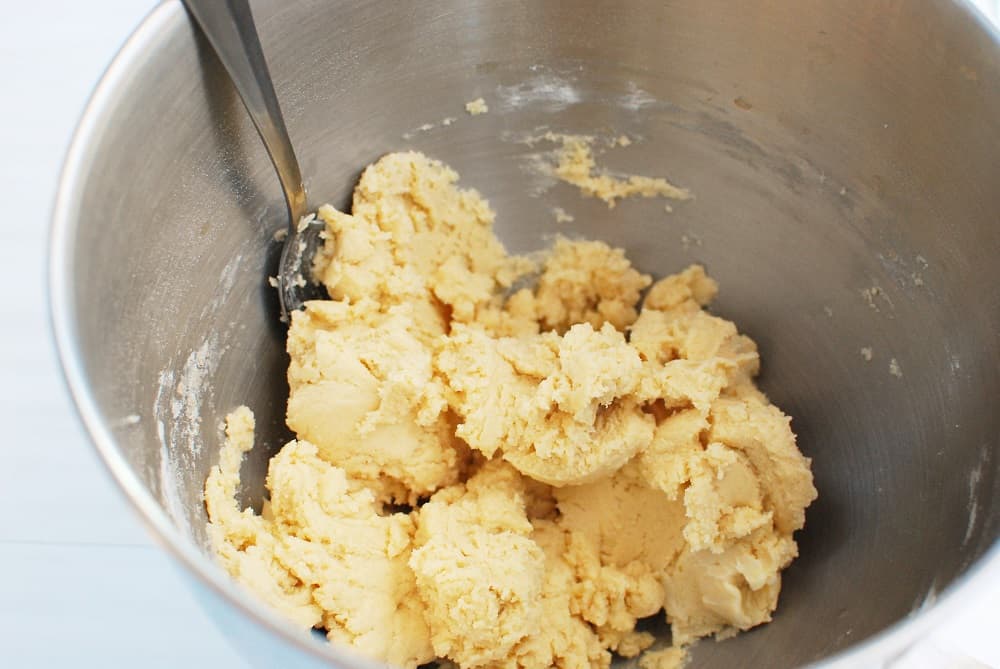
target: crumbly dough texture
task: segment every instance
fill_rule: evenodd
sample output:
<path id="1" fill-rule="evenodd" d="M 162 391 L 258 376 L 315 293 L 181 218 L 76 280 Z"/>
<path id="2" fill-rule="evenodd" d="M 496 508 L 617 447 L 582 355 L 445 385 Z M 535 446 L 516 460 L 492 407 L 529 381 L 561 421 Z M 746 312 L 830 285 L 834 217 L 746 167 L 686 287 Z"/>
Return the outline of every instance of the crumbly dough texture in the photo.
<path id="1" fill-rule="evenodd" d="M 617 176 L 598 170 L 592 149 L 593 138 L 588 136 L 547 133 L 546 139 L 562 142 L 556 156 L 557 160 L 552 170 L 553 176 L 580 189 L 583 194 L 600 199 L 613 209 L 619 199 L 637 196 L 646 198 L 661 197 L 678 200 L 686 200 L 691 198 L 690 192 L 671 183 L 664 178 L 638 175 Z M 612 145 L 627 146 L 633 143 L 625 135 L 612 140 Z"/>
<path id="2" fill-rule="evenodd" d="M 210 535 L 221 564 L 239 581 L 301 628 L 324 628 L 330 640 L 375 659 L 409 669 L 437 658 L 465 668 L 608 667 L 614 654 L 639 658 L 644 669 L 680 666 L 688 643 L 708 635 L 723 637 L 768 621 L 777 605 L 781 571 L 797 555 L 793 533 L 804 525 L 804 510 L 816 496 L 808 459 L 797 450 L 789 419 L 756 388 L 757 348 L 730 322 L 704 311 L 718 290 L 699 265 L 656 282 L 632 267 L 623 252 L 600 242 L 559 239 L 541 264 L 507 254 L 492 232 L 494 212 L 475 191 L 458 189 L 454 171 L 418 153 L 389 154 L 363 172 L 350 214 L 322 206 L 327 241 L 313 268 L 331 296 L 293 314 L 288 338 L 290 395 L 286 420 L 297 436 L 270 460 L 264 511 L 241 510 L 236 502 L 241 458 L 253 446 L 253 416 L 245 406 L 229 415 L 226 442 L 205 486 Z M 673 646 L 652 650 L 655 638 L 634 628 L 638 619 L 661 613 L 671 626 Z M 515 280 L 535 274 L 534 287 L 514 290 Z"/>

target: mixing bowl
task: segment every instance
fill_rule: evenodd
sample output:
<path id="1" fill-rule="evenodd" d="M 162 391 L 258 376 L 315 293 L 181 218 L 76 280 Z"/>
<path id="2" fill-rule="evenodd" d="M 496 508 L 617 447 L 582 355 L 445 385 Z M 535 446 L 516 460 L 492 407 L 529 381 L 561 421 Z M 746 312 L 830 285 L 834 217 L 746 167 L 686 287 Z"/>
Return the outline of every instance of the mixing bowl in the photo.
<path id="1" fill-rule="evenodd" d="M 760 0 L 633 0 L 561 2 L 530 0 L 325 1 L 263 2 L 254 4 L 264 47 L 313 201 L 346 207 L 360 169 L 387 151 L 413 147 L 453 165 L 498 210 L 497 233 L 514 253 L 542 248 L 557 231 L 623 246 L 639 268 L 659 276 L 702 261 L 723 288 L 715 309 L 760 343 L 763 389 L 793 417 L 802 452 L 811 457 L 820 497 L 810 509 L 773 623 L 723 642 L 704 641 L 693 649 L 695 667 L 788 667 L 822 661 L 870 666 L 888 662 L 1000 570 L 997 458 L 1000 436 L 1000 39 L 967 5 L 943 0 Z M 153 532 L 199 585 L 198 591 L 253 662 L 263 666 L 364 665 L 361 659 L 296 632 L 239 588 L 214 564 L 207 547 L 202 485 L 217 456 L 224 413 L 245 402 L 258 414 L 259 444 L 244 466 L 243 502 L 259 507 L 267 458 L 289 437 L 284 421 L 286 359 L 275 296 L 264 277 L 276 266 L 284 204 L 269 162 L 224 72 L 177 2 L 158 5 L 119 54 L 95 93 L 70 150 L 55 209 L 50 276 L 54 327 L 68 382 L 100 455 Z M 599 156 L 606 169 L 668 177 L 696 195 L 668 211 L 659 199 L 623 201 L 613 210 L 538 172 L 551 146 L 525 141 L 548 130 L 634 140 Z M 483 96 L 490 112 L 468 116 L 464 104 Z M 573 223 L 555 222 L 554 206 L 573 214 Z"/>

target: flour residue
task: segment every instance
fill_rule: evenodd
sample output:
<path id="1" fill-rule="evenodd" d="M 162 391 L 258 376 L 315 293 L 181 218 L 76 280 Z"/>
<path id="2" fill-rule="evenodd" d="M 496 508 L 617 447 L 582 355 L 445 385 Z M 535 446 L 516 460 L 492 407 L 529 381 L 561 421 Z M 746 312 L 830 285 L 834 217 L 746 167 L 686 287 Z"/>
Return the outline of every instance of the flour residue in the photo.
<path id="1" fill-rule="evenodd" d="M 212 391 L 211 378 L 215 371 L 219 357 L 217 335 L 213 334 L 203 342 L 201 346 L 189 354 L 174 389 L 174 396 L 171 400 L 171 413 L 174 423 L 174 433 L 192 454 L 198 455 L 201 448 L 200 428 L 201 424 L 201 407 L 206 397 L 211 397 Z M 178 443 L 176 436 L 173 443 Z"/>
<path id="2" fill-rule="evenodd" d="M 508 111 L 530 107 L 536 107 L 546 112 L 558 112 L 584 101 L 586 94 L 577 87 L 572 79 L 550 72 L 546 72 L 544 66 L 534 65 L 528 69 L 537 74 L 517 84 L 497 86 L 496 97 L 500 111 Z M 631 112 L 638 112 L 650 107 L 664 104 L 658 98 L 640 87 L 633 81 L 629 81 L 625 92 L 615 96 L 610 100 L 615 106 Z"/>
<path id="3" fill-rule="evenodd" d="M 180 491 L 183 486 L 182 478 L 176 462 L 171 460 L 165 436 L 165 427 L 162 421 L 158 421 L 157 425 L 160 442 L 160 499 L 168 515 L 184 532 L 190 535 L 190 531 L 185 512 L 185 506 L 180 497 Z"/>
<path id="4" fill-rule="evenodd" d="M 559 182 L 551 172 L 551 157 L 549 152 L 533 152 L 522 155 L 519 160 L 521 170 L 533 178 L 533 182 L 527 193 L 530 197 L 540 197 Z"/>
<path id="5" fill-rule="evenodd" d="M 928 269 L 929 264 L 922 255 L 916 255 L 912 260 L 908 260 L 892 249 L 885 252 L 877 254 L 877 258 L 897 284 L 904 288 L 924 288 L 926 284 L 924 270 Z"/>
<path id="6" fill-rule="evenodd" d="M 948 365 L 950 369 L 953 374 L 957 374 L 961 369 L 961 359 L 959 355 L 954 354 L 949 357 Z"/>
<path id="7" fill-rule="evenodd" d="M 969 503 L 968 506 L 968 519 L 966 531 L 961 544 L 965 546 L 972 537 L 977 519 L 979 504 L 978 494 L 980 482 L 982 478 L 983 467 L 987 456 L 981 460 L 977 466 L 970 471 L 968 482 Z"/>
<path id="8" fill-rule="evenodd" d="M 154 403 L 154 414 L 156 418 L 156 428 L 159 445 L 160 500 L 169 517 L 179 526 L 185 529 L 188 527 L 183 504 L 178 493 L 183 485 L 178 460 L 171 457 L 166 424 L 170 414 L 170 398 L 173 392 L 175 376 L 173 370 L 166 369 L 159 372 L 157 393 Z"/>
<path id="9" fill-rule="evenodd" d="M 686 252 L 690 251 L 692 247 L 699 247 L 703 245 L 702 239 L 698 236 L 690 232 L 686 232 L 681 235 L 680 239 L 682 248 Z"/>
<path id="10" fill-rule="evenodd" d="M 218 288 L 210 302 L 202 309 L 202 317 L 215 312 L 227 301 L 235 285 L 239 273 L 240 267 L 244 259 L 243 253 L 236 253 L 227 263 L 223 269 L 218 281 Z M 283 227 L 281 230 L 287 235 L 287 230 Z"/>
<path id="11" fill-rule="evenodd" d="M 424 123 L 403 133 L 401 136 L 403 140 L 411 140 L 417 135 L 427 133 L 439 128 L 446 128 L 454 124 L 459 119 L 454 116 L 448 116 L 437 122 L 430 122 Z"/>
<path id="12" fill-rule="evenodd" d="M 639 87 L 631 80 L 628 84 L 628 92 L 619 96 L 616 100 L 617 106 L 624 108 L 630 111 L 638 111 L 646 107 L 654 105 L 658 103 L 658 99 Z"/>
<path id="13" fill-rule="evenodd" d="M 160 498 L 167 513 L 180 527 L 187 527 L 185 505 L 180 498 L 180 491 L 185 488 L 184 479 L 193 473 L 195 461 L 200 453 L 202 445 L 201 427 L 202 423 L 202 407 L 210 405 L 215 392 L 211 380 L 216 370 L 221 353 L 217 334 L 212 334 L 197 348 L 189 353 L 178 374 L 172 364 L 160 372 L 156 397 L 154 401 L 154 415 L 160 448 Z"/>
<path id="14" fill-rule="evenodd" d="M 547 112 L 558 112 L 582 101 L 582 96 L 578 89 L 568 80 L 553 74 L 546 73 L 535 76 L 515 85 L 497 87 L 496 95 L 501 111 L 508 111 L 530 106 L 536 106 Z"/>
<path id="15" fill-rule="evenodd" d="M 110 422 L 110 426 L 113 428 L 118 428 L 131 427 L 137 425 L 141 422 L 141 417 L 137 414 L 132 413 Z"/>
<path id="16" fill-rule="evenodd" d="M 564 223 L 573 222 L 576 218 L 571 214 L 570 214 L 564 209 L 560 207 L 554 207 L 552 210 L 553 217 L 557 223 Z"/>

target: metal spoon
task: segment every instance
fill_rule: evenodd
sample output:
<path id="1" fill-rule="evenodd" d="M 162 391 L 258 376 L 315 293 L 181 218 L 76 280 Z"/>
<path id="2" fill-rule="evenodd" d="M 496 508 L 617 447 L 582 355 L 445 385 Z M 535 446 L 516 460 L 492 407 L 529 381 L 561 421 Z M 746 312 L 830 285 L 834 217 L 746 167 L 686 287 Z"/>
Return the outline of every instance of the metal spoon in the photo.
<path id="1" fill-rule="evenodd" d="M 303 261 L 310 261 L 321 242 L 317 226 L 300 224 L 308 214 L 307 197 L 298 162 L 291 144 L 262 50 L 250 8 L 247 0 L 183 0 L 184 4 L 211 44 L 234 84 L 268 152 L 282 187 L 288 210 L 288 233 L 282 249 L 277 279 L 282 322 L 287 322 L 290 312 L 300 309 L 306 300 L 322 297 L 322 289 L 309 280 L 308 265 L 303 273 Z"/>

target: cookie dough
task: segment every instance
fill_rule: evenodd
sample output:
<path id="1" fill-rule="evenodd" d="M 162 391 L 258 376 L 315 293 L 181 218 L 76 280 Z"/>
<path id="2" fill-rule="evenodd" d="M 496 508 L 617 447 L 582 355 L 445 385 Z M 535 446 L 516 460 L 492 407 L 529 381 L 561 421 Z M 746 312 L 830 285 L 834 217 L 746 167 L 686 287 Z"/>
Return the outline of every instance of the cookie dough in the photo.
<path id="1" fill-rule="evenodd" d="M 414 573 L 421 598 L 426 607 L 433 648 L 437 656 L 449 658 L 464 667 L 475 667 L 503 661 L 515 645 L 538 627 L 542 619 L 541 595 L 544 573 L 544 553 L 530 536 L 533 530 L 526 514 L 524 483 L 520 474 L 503 460 L 496 459 L 487 463 L 465 483 L 439 490 L 420 510 L 416 546 L 409 563 Z"/>
<path id="2" fill-rule="evenodd" d="M 290 620 L 303 628 L 323 627 L 332 642 L 349 645 L 361 653 L 399 666 L 412 667 L 434 658 L 427 619 L 419 599 L 415 575 L 408 566 L 416 527 L 415 518 L 405 514 L 385 514 L 375 494 L 340 468 L 320 458 L 316 446 L 304 441 L 290 441 L 271 461 L 266 483 L 271 496 L 261 515 L 238 509 L 233 495 L 239 486 L 239 467 L 242 454 L 252 447 L 254 418 L 245 406 L 228 416 L 227 441 L 206 485 L 206 504 L 211 520 L 210 535 L 222 565 L 236 578 Z"/>
<path id="3" fill-rule="evenodd" d="M 490 110 L 484 99 L 481 97 L 465 103 L 465 108 L 467 113 L 473 116 L 486 113 Z"/>
<path id="4" fill-rule="evenodd" d="M 614 207 L 619 199 L 637 196 L 648 198 L 657 196 L 678 200 L 686 200 L 692 197 L 688 190 L 676 186 L 663 178 L 634 175 L 619 177 L 598 170 L 591 146 L 594 140 L 590 137 L 575 135 L 555 135 L 550 133 L 547 138 L 557 139 L 563 144 L 557 152 L 557 161 L 552 171 L 555 177 L 580 189 L 583 194 L 600 199 L 610 208 Z M 628 146 L 632 141 L 623 136 L 614 142 L 621 146 Z"/>
<path id="5" fill-rule="evenodd" d="M 244 407 L 229 415 L 226 443 L 205 485 L 210 535 L 220 562 L 235 578 L 296 625 L 324 629 L 330 640 L 387 663 L 410 669 L 437 658 L 470 668 L 608 667 L 614 655 L 640 658 L 640 666 L 663 668 L 683 663 L 686 644 L 710 634 L 720 638 L 768 621 L 777 604 L 781 571 L 797 555 L 793 533 L 804 526 L 804 510 L 816 496 L 808 461 L 797 449 L 789 420 L 756 387 L 757 347 L 730 322 L 704 311 L 719 289 L 698 265 L 656 282 L 633 267 L 622 251 L 597 241 L 558 240 L 542 262 L 509 255 L 491 231 L 495 213 L 475 191 L 458 189 L 455 172 L 417 152 L 389 154 L 364 171 L 349 214 L 322 206 L 326 242 L 313 267 L 332 299 L 310 302 L 293 316 L 288 337 L 290 395 L 286 420 L 297 436 L 271 459 L 266 483 L 269 495 L 260 514 L 238 508 L 239 462 L 253 444 L 253 415 Z M 659 614 L 672 626 L 671 647 L 636 629 L 637 619 Z M 523 278 L 533 278 L 532 288 L 513 289 Z"/>

